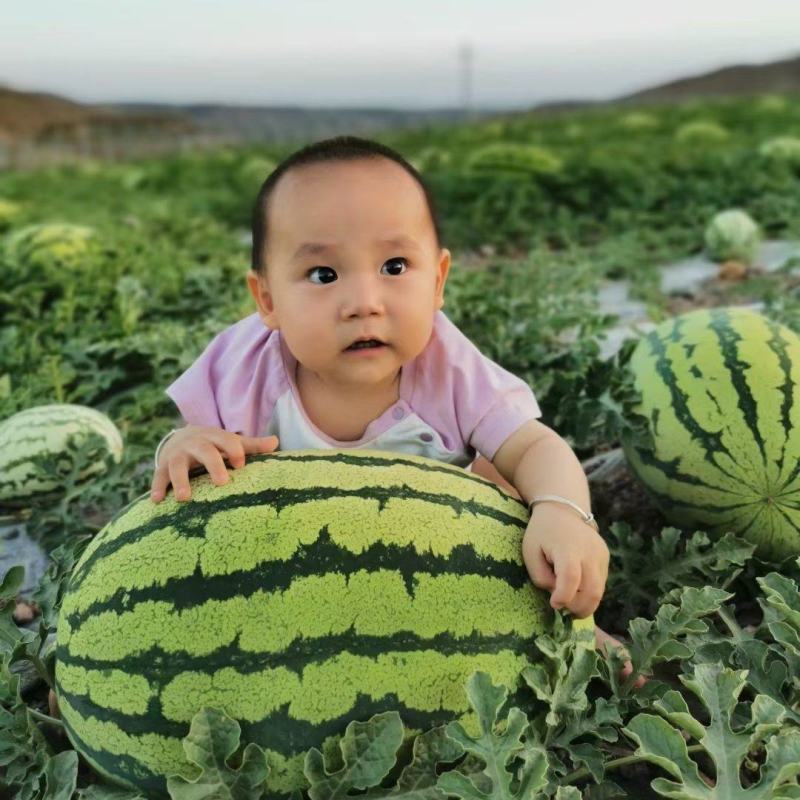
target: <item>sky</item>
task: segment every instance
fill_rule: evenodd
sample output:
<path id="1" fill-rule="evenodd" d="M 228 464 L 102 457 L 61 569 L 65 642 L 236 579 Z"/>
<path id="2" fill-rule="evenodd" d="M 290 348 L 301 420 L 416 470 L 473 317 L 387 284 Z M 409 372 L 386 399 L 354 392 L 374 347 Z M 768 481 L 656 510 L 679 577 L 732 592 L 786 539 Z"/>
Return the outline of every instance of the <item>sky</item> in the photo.
<path id="1" fill-rule="evenodd" d="M 161 102 L 411 109 L 471 107 L 488 109 L 521 108 L 558 99 L 609 99 L 660 83 L 733 64 L 766 62 L 800 55 L 800 2 L 796 0 L 672 0 L 668 3 L 619 0 L 401 0 L 140 0 L 124 3 L 109 0 L 43 0 L 13 4 L 7 0 L 0 25 L 0 83 L 25 90 L 54 92 L 81 102 Z"/>

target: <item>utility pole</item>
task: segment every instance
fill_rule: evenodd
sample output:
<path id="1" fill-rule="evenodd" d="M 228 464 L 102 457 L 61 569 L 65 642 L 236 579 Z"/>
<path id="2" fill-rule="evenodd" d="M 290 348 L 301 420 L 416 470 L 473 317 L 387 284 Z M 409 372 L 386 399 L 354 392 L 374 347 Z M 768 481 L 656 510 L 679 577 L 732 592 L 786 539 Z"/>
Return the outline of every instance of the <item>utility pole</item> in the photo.
<path id="1" fill-rule="evenodd" d="M 458 48 L 459 64 L 460 90 L 460 103 L 464 119 L 469 120 L 472 118 L 473 110 L 473 80 L 472 71 L 474 50 L 472 44 L 468 42 L 464 42 Z"/>

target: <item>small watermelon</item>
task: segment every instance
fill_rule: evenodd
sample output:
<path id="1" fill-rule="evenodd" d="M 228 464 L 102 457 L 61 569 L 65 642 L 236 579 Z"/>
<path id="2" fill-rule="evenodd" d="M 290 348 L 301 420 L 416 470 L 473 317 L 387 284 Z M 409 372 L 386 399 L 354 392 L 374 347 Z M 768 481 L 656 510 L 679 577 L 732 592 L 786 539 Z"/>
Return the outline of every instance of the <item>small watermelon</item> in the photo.
<path id="1" fill-rule="evenodd" d="M 121 459 L 123 444 L 119 430 L 105 414 L 90 407 L 72 404 L 50 404 L 23 410 L 0 422 L 0 506 L 16 508 L 23 507 L 39 497 L 59 492 L 60 482 L 55 478 L 37 474 L 37 466 L 56 459 L 57 475 L 68 474 L 74 466 L 72 450 L 84 444 L 90 434 L 98 434 L 104 442 L 89 454 L 90 458 L 96 458 L 96 463 L 82 472 L 79 478 L 84 479 L 95 476 L 104 470 L 103 456 L 110 451 L 117 463 Z"/>
<path id="2" fill-rule="evenodd" d="M 800 555 L 800 438 L 800 339 L 793 331 L 752 310 L 733 307 L 695 310 L 664 322 L 640 340 L 629 363 L 635 385 L 643 397 L 638 411 L 649 421 L 650 445 L 622 443 L 629 463 L 668 520 L 677 526 L 720 534 L 731 530 L 757 544 L 759 556 L 779 560 Z"/>
<path id="3" fill-rule="evenodd" d="M 495 142 L 472 151 L 468 156 L 466 165 L 469 172 L 493 175 L 509 175 L 525 177 L 559 173 L 562 169 L 562 160 L 546 148 L 536 145 Z"/>
<path id="4" fill-rule="evenodd" d="M 479 732 L 463 686 L 474 671 L 482 670 L 510 689 L 512 702 L 523 707 L 533 692 L 519 685 L 518 674 L 533 658 L 532 640 L 550 628 L 553 618 L 546 594 L 532 585 L 522 559 L 521 542 L 529 517 L 526 506 L 494 484 L 459 467 L 422 457 L 371 450 L 300 450 L 253 457 L 222 486 L 214 486 L 206 474 L 192 479 L 192 501 L 179 504 L 171 494 L 159 505 L 140 498 L 111 520 L 84 550 L 68 582 L 58 623 L 55 677 L 59 705 L 66 731 L 75 748 L 106 778 L 154 797 L 166 794 L 166 774 L 194 772 L 181 744 L 194 714 L 204 706 L 218 707 L 241 724 L 242 740 L 264 747 L 271 770 L 266 785 L 274 797 L 308 786 L 302 770 L 305 751 L 314 746 L 331 756 L 348 723 L 388 710 L 398 710 L 409 735 L 457 719 L 475 735 Z M 592 618 L 573 624 L 577 639 L 594 639 Z"/>
<path id="5" fill-rule="evenodd" d="M 4 244 L 4 255 L 10 265 L 20 271 L 24 270 L 32 273 L 75 268 L 85 263 L 93 248 L 95 233 L 90 227 L 65 223 L 32 224 L 13 231 L 6 236 Z"/>

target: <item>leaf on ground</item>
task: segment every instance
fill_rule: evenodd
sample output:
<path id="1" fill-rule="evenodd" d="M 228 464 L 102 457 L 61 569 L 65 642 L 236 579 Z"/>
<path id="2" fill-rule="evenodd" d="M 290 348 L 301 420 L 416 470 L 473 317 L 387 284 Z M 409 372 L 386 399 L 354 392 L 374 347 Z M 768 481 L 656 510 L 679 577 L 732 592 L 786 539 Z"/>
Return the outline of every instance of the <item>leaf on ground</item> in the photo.
<path id="1" fill-rule="evenodd" d="M 612 781 L 607 780 L 600 784 L 594 784 L 585 788 L 583 794 L 584 800 L 624 800 L 630 797 L 622 788 Z"/>
<path id="2" fill-rule="evenodd" d="M 197 778 L 189 779 L 181 775 L 170 775 L 167 779 L 168 793 L 175 800 L 255 800 L 263 795 L 263 784 L 269 769 L 264 752 L 256 743 L 250 743 L 244 748 L 240 768 L 229 766 L 228 759 L 238 750 L 241 730 L 238 722 L 219 709 L 203 708 L 192 718 L 189 734 L 181 740 L 188 760 L 200 768 Z"/>
<path id="3" fill-rule="evenodd" d="M 465 754 L 464 749 L 446 734 L 444 725 L 434 728 L 417 736 L 413 741 L 412 760 L 402 770 L 396 784 L 387 789 L 379 786 L 395 765 L 404 735 L 402 721 L 397 711 L 374 715 L 368 722 L 350 722 L 340 743 L 343 767 L 333 773 L 325 769 L 324 756 L 313 747 L 308 753 L 305 762 L 305 773 L 311 785 L 308 792 L 312 800 L 326 800 L 349 797 L 351 790 L 362 793 L 353 796 L 368 798 L 392 798 L 399 800 L 444 800 L 445 794 L 437 786 L 437 765 L 459 761 Z M 473 760 L 464 760 L 458 767 L 463 775 L 483 768 Z"/>
<path id="4" fill-rule="evenodd" d="M 618 735 L 614 727 L 623 724 L 614 702 L 600 697 L 591 705 L 586 691 L 591 679 L 599 675 L 597 666 L 598 656 L 594 648 L 594 631 L 584 631 L 585 636 L 577 636 L 561 623 L 561 615 L 557 615 L 553 635 L 540 636 L 535 643 L 540 655 L 538 662 L 522 670 L 521 675 L 538 699 L 546 705 L 548 713 L 533 720 L 531 724 L 536 739 L 548 752 L 553 770 L 557 775 L 568 772 L 561 755 L 570 757 L 575 767 L 586 766 L 598 782 L 602 779 L 605 753 L 593 743 L 577 741 L 582 737 L 588 736 L 610 742 L 617 741 Z"/>
<path id="5" fill-rule="evenodd" d="M 559 787 L 555 796 L 555 800 L 582 800 L 581 792 L 575 787 L 570 786 L 568 787 Z"/>
<path id="6" fill-rule="evenodd" d="M 0 765 L 3 777 L 9 784 L 17 789 L 14 800 L 30 800 L 41 796 L 40 786 L 50 754 L 49 749 L 24 703 L 18 700 L 10 710 L 0 705 Z"/>
<path id="7" fill-rule="evenodd" d="M 392 790 L 392 796 L 400 796 L 410 798 L 441 800 L 445 795 L 436 787 L 437 777 L 436 764 L 454 762 L 464 755 L 463 747 L 447 735 L 443 725 L 417 736 L 414 741 L 412 762 L 404 768 L 398 781 L 396 790 Z"/>
<path id="8" fill-rule="evenodd" d="M 669 690 L 654 706 L 661 716 L 645 713 L 639 714 L 622 730 L 638 743 L 637 753 L 666 771 L 674 779 L 656 778 L 650 786 L 662 796 L 684 800 L 772 800 L 783 783 L 792 782 L 800 772 L 800 731 L 783 728 L 784 712 L 782 707 L 764 695 L 757 695 L 749 707 L 750 719 L 742 729 L 734 730 L 732 724 L 739 697 L 746 684 L 746 672 L 732 670 L 719 665 L 699 664 L 692 677 L 681 676 L 682 683 L 705 707 L 710 718 L 707 726 L 696 718 L 681 693 Z M 699 743 L 715 765 L 715 775 L 703 776 L 696 762 L 688 755 L 687 740 Z M 741 772 L 753 766 L 750 757 L 764 747 L 767 759 L 750 786 L 742 787 Z"/>
<path id="9" fill-rule="evenodd" d="M 446 772 L 439 777 L 437 785 L 442 791 L 466 800 L 533 800 L 540 795 L 540 790 L 547 785 L 548 762 L 544 749 L 537 745 L 523 742 L 523 733 L 528 725 L 527 715 L 518 708 L 512 708 L 499 732 L 495 732 L 499 713 L 507 698 L 508 690 L 503 686 L 494 687 L 489 675 L 483 672 L 475 672 L 469 678 L 466 687 L 470 702 L 477 713 L 481 732 L 477 739 L 471 738 L 459 722 L 448 723 L 446 733 L 468 752 L 481 760 L 485 766 L 481 775 L 491 783 L 485 791 L 474 779 L 456 771 Z M 512 781 L 515 776 L 508 768 L 517 757 L 524 762 L 517 772 L 518 786 L 512 791 Z"/>
<path id="10" fill-rule="evenodd" d="M 79 794 L 80 800 L 148 800 L 147 796 L 137 791 L 101 783 L 96 783 L 89 786 L 84 789 L 79 790 Z"/>
<path id="11" fill-rule="evenodd" d="M 22 636 L 22 632 L 13 620 L 13 613 L 15 605 L 15 599 L 24 581 L 25 568 L 20 565 L 15 565 L 6 572 L 0 585 L 0 652 L 13 652 Z"/>
<path id="12" fill-rule="evenodd" d="M 65 750 L 50 758 L 45 766 L 46 789 L 42 800 L 71 800 L 77 784 L 78 768 L 78 753 L 74 750 Z"/>
<path id="13" fill-rule="evenodd" d="M 560 614 L 555 614 L 553 635 L 544 635 L 537 638 L 535 645 L 542 657 L 534 664 L 523 669 L 521 675 L 538 699 L 547 705 L 546 726 L 554 728 L 563 724 L 566 717 L 585 711 L 588 706 L 586 689 L 591 678 L 597 675 L 597 654 L 592 648 L 594 635 L 592 631 L 586 631 L 584 640 L 571 635 Z"/>
<path id="14" fill-rule="evenodd" d="M 776 643 L 782 648 L 784 657 L 792 674 L 797 675 L 800 670 L 800 593 L 796 582 L 785 575 L 773 572 L 757 580 L 765 596 L 759 600 L 764 612 L 764 623 L 774 638 Z"/>
<path id="15" fill-rule="evenodd" d="M 329 800 L 346 797 L 350 790 L 365 790 L 376 786 L 385 778 L 396 763 L 398 751 L 403 742 L 404 730 L 400 716 L 395 710 L 375 715 L 365 722 L 354 721 L 349 723 L 339 744 L 342 753 L 343 765 L 338 771 L 330 773 L 326 771 L 323 753 L 312 747 L 305 756 L 304 772 L 310 783 L 308 793 L 312 800 Z"/>
<path id="16" fill-rule="evenodd" d="M 48 630 L 55 630 L 58 618 L 58 612 L 70 577 L 80 553 L 86 546 L 87 542 L 82 540 L 64 543 L 49 552 L 49 562 L 48 567 L 32 597 L 39 607 L 41 612 L 41 622 Z"/>
<path id="17" fill-rule="evenodd" d="M 731 658 L 735 667 L 748 669 L 748 681 L 758 693 L 766 695 L 778 703 L 782 704 L 787 717 L 800 725 L 800 714 L 795 710 L 800 700 L 797 690 L 793 687 L 788 666 L 781 658 L 782 653 L 780 647 L 754 638 L 748 638 L 736 642 Z"/>
<path id="18" fill-rule="evenodd" d="M 630 643 L 628 647 L 633 672 L 623 681 L 619 678 L 622 661 L 619 652 L 614 652 L 612 657 L 606 659 L 605 676 L 616 696 L 629 694 L 638 675 L 651 676 L 656 664 L 677 659 L 690 659 L 693 650 L 683 640 L 686 636 L 704 634 L 710 629 L 702 618 L 716 612 L 724 602 L 732 597 L 731 593 L 712 587 L 689 587 L 680 592 L 678 606 L 671 604 L 661 605 L 654 619 L 636 618 L 629 623 Z M 647 696 L 639 692 L 640 697 Z"/>
<path id="19" fill-rule="evenodd" d="M 713 586 L 724 589 L 741 572 L 741 568 L 753 555 L 756 546 L 729 533 L 713 541 L 704 531 L 696 531 L 690 536 L 673 527 L 665 527 L 655 536 L 646 536 L 634 531 L 628 523 L 618 520 L 608 528 L 608 541 L 612 556 L 612 562 L 606 595 L 622 607 L 625 619 L 637 613 L 653 614 L 664 599 L 665 593 L 687 587 Z"/>

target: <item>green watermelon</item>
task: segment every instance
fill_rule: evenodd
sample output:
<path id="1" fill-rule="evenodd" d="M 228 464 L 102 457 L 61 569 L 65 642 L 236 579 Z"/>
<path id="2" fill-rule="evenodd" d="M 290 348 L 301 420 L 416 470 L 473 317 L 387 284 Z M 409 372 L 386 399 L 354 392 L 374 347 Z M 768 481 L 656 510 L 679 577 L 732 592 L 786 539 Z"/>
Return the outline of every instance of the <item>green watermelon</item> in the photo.
<path id="1" fill-rule="evenodd" d="M 563 165 L 561 159 L 546 148 L 536 145 L 496 142 L 474 149 L 468 156 L 466 165 L 469 172 L 493 175 L 510 175 L 528 177 L 543 174 L 554 174 L 561 171 Z"/>
<path id="2" fill-rule="evenodd" d="M 28 273 L 57 271 L 82 266 L 92 251 L 95 233 L 90 227 L 65 223 L 32 224 L 13 231 L 5 237 L 4 248 L 5 259 L 11 266 Z"/>
<path id="3" fill-rule="evenodd" d="M 23 507 L 41 496 L 59 492 L 60 483 L 57 479 L 37 475 L 37 463 L 42 464 L 45 460 L 55 458 L 58 465 L 57 474 L 68 474 L 74 465 L 69 446 L 82 446 L 91 434 L 98 434 L 103 440 L 89 455 L 97 457 L 96 463 L 82 472 L 80 478 L 85 479 L 95 476 L 104 470 L 103 456 L 111 452 L 115 461 L 120 462 L 123 446 L 121 435 L 114 423 L 103 413 L 87 406 L 72 404 L 50 404 L 25 409 L 0 422 L 0 506 Z"/>
<path id="4" fill-rule="evenodd" d="M 622 442 L 632 472 L 642 481 L 667 519 L 680 528 L 701 529 L 718 534 L 731 530 L 757 544 L 760 557 L 779 560 L 800 555 L 800 408 L 797 386 L 800 381 L 800 339 L 793 331 L 752 310 L 733 307 L 689 312 L 661 324 L 640 340 L 629 363 L 635 385 L 643 397 L 638 412 L 647 418 L 651 444 Z"/>
<path id="5" fill-rule="evenodd" d="M 554 619 L 546 594 L 532 585 L 521 557 L 521 542 L 529 517 L 526 506 L 492 483 L 461 468 L 422 457 L 371 450 L 301 450 L 254 456 L 222 486 L 214 486 L 207 474 L 193 478 L 191 502 L 137 500 L 108 523 L 83 552 L 68 582 L 58 623 L 55 675 L 59 706 L 69 738 L 97 771 L 112 781 L 156 796 L 165 794 L 166 774 L 192 771 L 181 744 L 194 714 L 203 706 L 217 706 L 241 724 L 243 740 L 265 747 L 270 766 L 267 787 L 276 797 L 308 785 L 302 770 L 304 753 L 312 746 L 332 755 L 348 723 L 394 708 L 402 715 L 408 736 L 455 719 L 479 733 L 463 686 L 474 670 L 483 670 L 524 700 L 533 693 L 519 686 L 518 674 L 532 659 L 532 642 Z M 572 626 L 591 641 L 592 618 Z"/>

